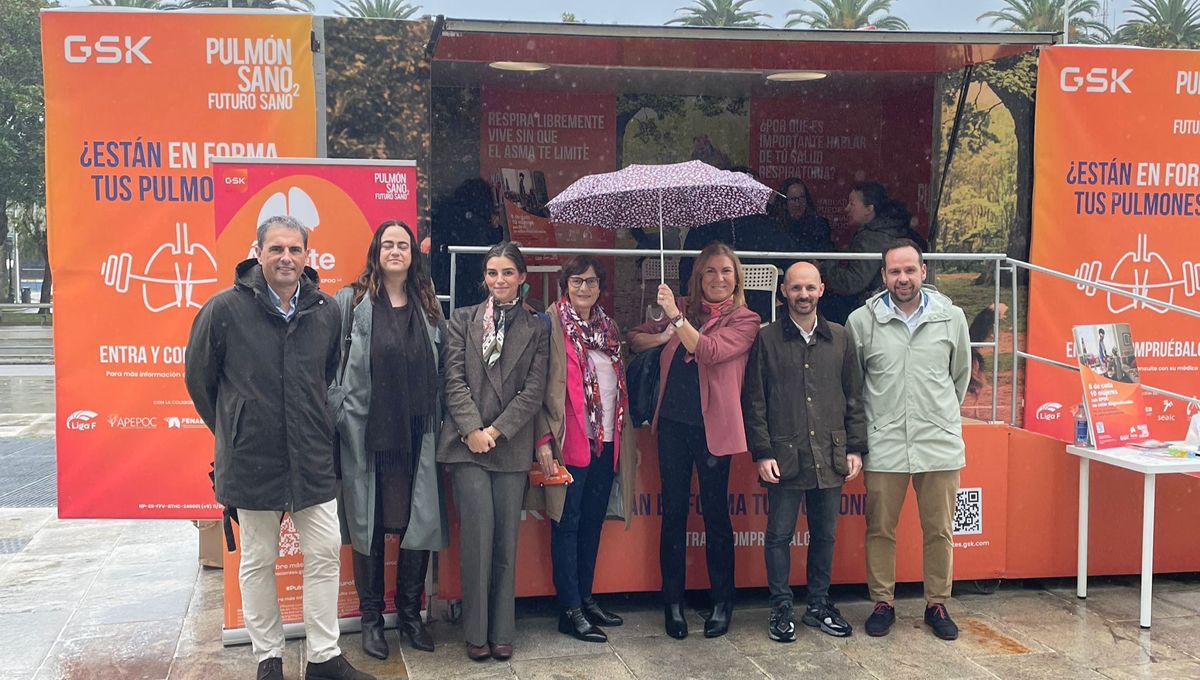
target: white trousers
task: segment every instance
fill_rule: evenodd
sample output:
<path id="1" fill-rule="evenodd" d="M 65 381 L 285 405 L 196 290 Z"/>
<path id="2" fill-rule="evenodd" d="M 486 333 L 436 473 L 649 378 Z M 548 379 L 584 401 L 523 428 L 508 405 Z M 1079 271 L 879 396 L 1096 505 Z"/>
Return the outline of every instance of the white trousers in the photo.
<path id="1" fill-rule="evenodd" d="M 290 514 L 299 536 L 304 560 L 303 585 L 303 609 L 308 662 L 321 663 L 340 655 L 337 610 L 340 573 L 340 554 L 341 540 L 335 499 Z M 241 544 L 239 578 L 245 624 L 252 642 L 253 652 L 258 662 L 273 657 L 283 658 L 285 639 L 276 586 L 276 561 L 278 556 L 282 513 L 277 511 L 252 511 L 238 509 Z"/>

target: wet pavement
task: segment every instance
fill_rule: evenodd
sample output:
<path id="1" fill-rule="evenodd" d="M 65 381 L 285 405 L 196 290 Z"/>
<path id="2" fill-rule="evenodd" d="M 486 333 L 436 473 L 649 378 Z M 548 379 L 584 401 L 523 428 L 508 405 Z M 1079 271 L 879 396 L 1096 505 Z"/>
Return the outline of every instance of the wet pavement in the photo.
<path id="1" fill-rule="evenodd" d="M 581 643 L 558 633 L 549 600 L 521 602 L 513 660 L 475 663 L 465 659 L 461 627 L 441 620 L 430 625 L 438 647 L 433 654 L 402 650 L 402 658 L 380 663 L 362 656 L 357 634 L 343 635 L 342 647 L 355 664 L 381 678 L 632 678 L 678 680 L 685 678 L 782 678 L 806 675 L 840 678 L 1200 678 L 1200 577 L 1168 576 L 1156 579 L 1154 629 L 1145 632 L 1137 626 L 1138 592 L 1133 578 L 1093 579 L 1089 600 L 1077 600 L 1070 580 L 1006 584 L 992 595 L 958 593 L 949 607 L 963 631 L 958 642 L 936 640 L 920 621 L 922 602 L 913 588 L 896 603 L 900 617 L 888 638 L 870 638 L 860 631 L 848 639 L 835 639 L 798 624 L 798 641 L 784 645 L 767 639 L 765 597 L 760 591 L 744 592 L 729 636 L 703 639 L 701 618 L 691 614 L 692 636 L 679 642 L 665 636 L 659 609 L 650 597 L 602 598 L 627 619 L 624 626 L 610 628 L 608 644 Z M 0 509 L 0 571 L 0 680 L 253 678 L 254 664 L 247 646 L 226 648 L 221 645 L 221 571 L 197 566 L 197 533 L 190 523 L 159 521 L 59 521 L 52 508 Z M 840 594 L 842 613 L 859 628 L 871 605 L 851 587 Z M 304 641 L 289 642 L 285 665 L 289 678 L 300 678 Z M 397 648 L 395 633 L 388 631 L 389 642 Z"/>
<path id="2" fill-rule="evenodd" d="M 859 629 L 851 638 L 835 639 L 798 624 L 798 641 L 783 645 L 768 640 L 765 592 L 743 590 L 730 634 L 718 639 L 703 639 L 701 618 L 690 612 L 691 636 L 682 642 L 666 637 L 653 595 L 600 598 L 627 620 L 624 626 L 610 628 L 608 644 L 583 643 L 558 633 L 550 599 L 520 601 L 515 656 L 509 662 L 472 662 L 465 658 L 461 626 L 439 619 L 430 625 L 438 647 L 434 654 L 400 650 L 393 630 L 387 633 L 394 657 L 383 663 L 363 656 L 357 634 L 344 634 L 341 646 L 355 665 L 382 678 L 654 679 L 831 677 L 894 680 L 925 678 L 1099 679 L 1200 678 L 1200 575 L 1164 575 L 1155 579 L 1153 630 L 1139 629 L 1137 578 L 1092 578 L 1087 601 L 1075 598 L 1073 579 L 1004 583 L 994 594 L 978 594 L 976 584 L 958 584 L 949 608 L 963 632 L 955 643 L 938 640 L 922 625 L 919 586 L 902 586 L 897 602 L 898 620 L 889 637 L 871 639 L 860 631 L 871 608 L 862 586 L 835 589 L 842 613 Z M 53 504 L 53 379 L 37 367 L 0 366 L 0 632 L 0 680 L 150 680 L 252 678 L 255 666 L 248 647 L 222 647 L 222 571 L 198 566 L 198 532 L 188 521 L 58 521 Z M 284 668 L 290 680 L 302 678 L 303 640 L 289 642 Z"/>

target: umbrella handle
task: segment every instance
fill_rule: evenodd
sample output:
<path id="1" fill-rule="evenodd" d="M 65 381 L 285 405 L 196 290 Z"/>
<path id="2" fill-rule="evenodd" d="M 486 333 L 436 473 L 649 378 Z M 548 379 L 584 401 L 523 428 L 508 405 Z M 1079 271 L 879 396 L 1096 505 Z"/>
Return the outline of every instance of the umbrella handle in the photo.
<path id="1" fill-rule="evenodd" d="M 665 229 L 663 223 L 663 191 L 660 190 L 658 196 L 659 220 L 660 244 L 660 285 L 665 284 Z"/>

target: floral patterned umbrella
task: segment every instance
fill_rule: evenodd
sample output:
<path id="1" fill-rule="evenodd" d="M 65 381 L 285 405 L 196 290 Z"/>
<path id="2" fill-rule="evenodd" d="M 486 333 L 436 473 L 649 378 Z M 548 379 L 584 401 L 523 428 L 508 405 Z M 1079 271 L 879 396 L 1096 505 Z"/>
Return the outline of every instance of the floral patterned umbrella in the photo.
<path id="1" fill-rule="evenodd" d="M 660 227 L 660 273 L 666 269 L 663 265 L 662 229 L 667 228 L 693 227 L 724 219 L 764 213 L 773 190 L 744 173 L 720 170 L 699 160 L 681 163 L 661 165 L 631 165 L 620 171 L 584 176 L 546 204 L 554 221 L 606 227 Z"/>

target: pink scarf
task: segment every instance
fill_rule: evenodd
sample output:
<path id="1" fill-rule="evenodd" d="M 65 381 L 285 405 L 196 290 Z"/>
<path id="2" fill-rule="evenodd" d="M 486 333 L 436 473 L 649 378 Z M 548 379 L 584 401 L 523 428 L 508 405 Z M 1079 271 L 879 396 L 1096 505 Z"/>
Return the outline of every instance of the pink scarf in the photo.
<path id="1" fill-rule="evenodd" d="M 560 322 L 573 347 L 580 364 L 583 368 L 586 412 L 590 432 L 595 436 L 591 443 L 593 455 L 598 456 L 604 443 L 603 406 L 596 370 L 588 350 L 598 350 L 607 355 L 612 364 L 618 383 L 614 428 L 619 428 L 623 421 L 627 390 L 624 372 L 620 356 L 620 340 L 613 322 L 598 304 L 592 307 L 589 321 L 583 322 L 565 295 L 556 304 Z"/>
<path id="2" fill-rule="evenodd" d="M 714 327 L 719 321 L 722 316 L 732 310 L 733 306 L 733 299 L 730 298 L 721 303 L 714 304 L 704 300 L 701 301 L 704 312 L 706 316 L 706 320 L 698 332 L 702 335 Z M 690 362 L 694 362 L 695 358 L 693 353 L 687 352 L 684 358 L 685 363 Z"/>

